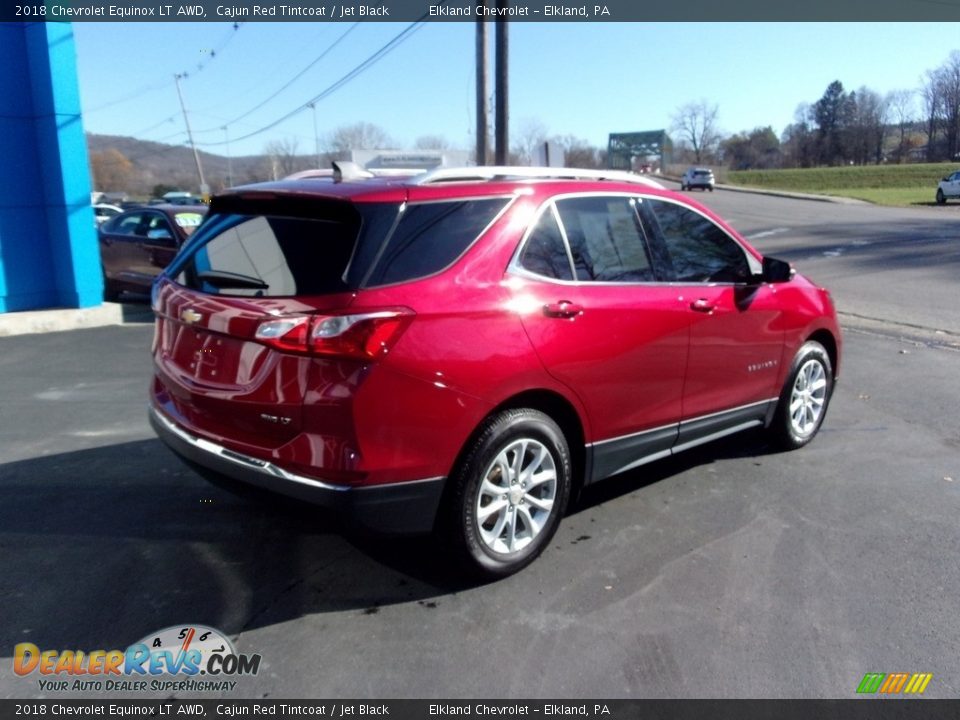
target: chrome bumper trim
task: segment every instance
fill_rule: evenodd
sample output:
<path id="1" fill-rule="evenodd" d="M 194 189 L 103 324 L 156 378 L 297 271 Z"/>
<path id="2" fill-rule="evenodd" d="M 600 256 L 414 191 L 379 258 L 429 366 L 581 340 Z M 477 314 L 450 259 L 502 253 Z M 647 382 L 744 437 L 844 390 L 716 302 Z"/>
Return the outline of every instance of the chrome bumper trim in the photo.
<path id="1" fill-rule="evenodd" d="M 280 479 L 297 483 L 321 490 L 343 492 L 351 490 L 351 486 L 335 485 L 304 476 L 291 473 L 269 462 L 230 450 L 222 446 L 191 434 L 174 423 L 155 407 L 150 404 L 149 411 L 153 419 L 160 424 L 163 428 L 183 441 L 197 449 L 247 469 L 251 469 L 260 473 Z"/>

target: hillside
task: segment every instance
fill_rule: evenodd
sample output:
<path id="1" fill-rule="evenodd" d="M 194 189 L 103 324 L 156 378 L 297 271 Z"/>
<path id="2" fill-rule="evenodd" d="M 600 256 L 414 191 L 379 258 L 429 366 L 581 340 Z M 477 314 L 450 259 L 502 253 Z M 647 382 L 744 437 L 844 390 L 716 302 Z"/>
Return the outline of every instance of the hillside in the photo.
<path id="1" fill-rule="evenodd" d="M 154 187 L 162 185 L 177 189 L 199 192 L 199 180 L 192 150 L 187 146 L 170 145 L 127 137 L 87 133 L 87 144 L 91 162 L 95 190 L 110 192 L 125 192 L 134 197 L 152 196 Z M 200 151 L 199 155 L 206 181 L 214 192 L 229 186 L 272 179 L 274 163 L 269 155 L 243 156 L 229 159 L 225 156 Z M 312 155 L 277 159 L 278 172 L 284 174 L 316 165 Z M 232 183 L 228 183 L 228 171 L 232 171 Z"/>

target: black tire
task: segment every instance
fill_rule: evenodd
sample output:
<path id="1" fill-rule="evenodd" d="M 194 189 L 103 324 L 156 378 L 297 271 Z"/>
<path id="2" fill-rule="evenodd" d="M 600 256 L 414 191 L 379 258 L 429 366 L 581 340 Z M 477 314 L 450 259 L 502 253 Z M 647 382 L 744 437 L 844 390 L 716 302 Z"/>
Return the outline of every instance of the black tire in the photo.
<path id="1" fill-rule="evenodd" d="M 714 187 L 713 186 L 709 186 L 709 188 L 708 188 L 710 192 L 712 192 L 714 191 Z"/>
<path id="2" fill-rule="evenodd" d="M 938 188 L 936 195 L 936 204 L 942 205 L 946 203 L 946 198 L 942 190 L 943 189 Z"/>
<path id="3" fill-rule="evenodd" d="M 819 430 L 825 417 L 832 394 L 834 381 L 831 361 L 825 348 L 819 342 L 809 341 L 800 348 L 795 356 L 778 401 L 778 405 L 770 429 L 772 439 L 781 449 L 792 450 L 805 446 L 813 439 Z"/>
<path id="4" fill-rule="evenodd" d="M 569 448 L 562 431 L 548 415 L 532 409 L 514 409 L 495 414 L 484 423 L 451 477 L 453 491 L 448 499 L 441 526 L 455 552 L 470 574 L 489 579 L 505 577 L 526 567 L 542 552 L 554 534 L 566 509 L 570 494 L 572 472 Z M 538 475 L 540 480 L 527 486 L 528 481 Z"/>
<path id="5" fill-rule="evenodd" d="M 120 298 L 121 292 L 115 283 L 107 278 L 104 273 L 103 283 L 104 285 L 104 291 L 103 296 L 105 301 L 110 302 L 118 302 Z"/>

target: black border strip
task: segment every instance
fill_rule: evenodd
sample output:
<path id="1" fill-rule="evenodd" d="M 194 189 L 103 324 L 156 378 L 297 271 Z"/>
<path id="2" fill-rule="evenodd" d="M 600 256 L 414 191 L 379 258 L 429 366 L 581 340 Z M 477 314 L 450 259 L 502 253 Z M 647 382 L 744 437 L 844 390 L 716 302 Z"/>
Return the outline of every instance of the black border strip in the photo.
<path id="1" fill-rule="evenodd" d="M 0 22 L 183 22 L 281 22 L 302 21 L 350 23 L 358 21 L 427 22 L 470 22 L 483 18 L 493 21 L 498 18 L 495 0 L 451 0 L 299 0 L 227 1 L 196 0 L 190 4 L 175 3 L 171 0 L 65 0 L 15 0 L 0 7 Z M 769 0 L 688 0 L 676 3 L 648 0 L 575 0 L 553 4 L 539 0 L 508 0 L 504 17 L 513 22 L 624 22 L 701 21 L 848 22 L 879 21 L 889 22 L 960 21 L 960 0 L 807 0 L 800 2 Z"/>

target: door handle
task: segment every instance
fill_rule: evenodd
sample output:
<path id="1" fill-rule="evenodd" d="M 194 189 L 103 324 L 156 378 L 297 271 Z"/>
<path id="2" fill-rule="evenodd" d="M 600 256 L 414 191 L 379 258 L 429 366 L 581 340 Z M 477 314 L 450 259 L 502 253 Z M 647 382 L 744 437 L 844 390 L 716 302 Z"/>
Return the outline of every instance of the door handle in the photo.
<path id="1" fill-rule="evenodd" d="M 696 312 L 711 313 L 715 308 L 715 304 L 711 301 L 705 298 L 700 298 L 690 303 L 690 308 Z"/>
<path id="2" fill-rule="evenodd" d="M 545 315 L 549 317 L 560 318 L 573 318 L 583 313 L 583 306 L 563 300 L 556 303 L 551 303 L 544 305 L 543 310 Z"/>

